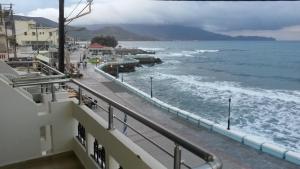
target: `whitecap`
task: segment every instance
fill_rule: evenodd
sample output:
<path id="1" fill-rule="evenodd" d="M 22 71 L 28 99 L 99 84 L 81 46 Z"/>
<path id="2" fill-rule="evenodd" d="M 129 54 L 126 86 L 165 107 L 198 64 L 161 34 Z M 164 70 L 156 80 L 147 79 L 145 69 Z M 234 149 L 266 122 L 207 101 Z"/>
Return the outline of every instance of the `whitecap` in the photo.
<path id="1" fill-rule="evenodd" d="M 152 48 L 148 47 L 139 47 L 138 49 L 144 50 L 147 51 L 165 51 L 165 48 L 160 48 L 156 47 Z"/>
<path id="2" fill-rule="evenodd" d="M 169 64 L 173 64 L 171 65 L 175 64 L 179 64 L 182 63 L 178 60 L 165 60 L 164 63 Z"/>
<path id="3" fill-rule="evenodd" d="M 194 56 L 188 53 L 184 52 L 172 52 L 174 53 L 170 53 L 166 54 L 166 56 L 175 57 L 194 57 Z"/>
<path id="4" fill-rule="evenodd" d="M 201 49 L 199 50 L 194 50 L 198 53 L 215 53 L 221 51 L 219 50 L 205 49 Z"/>
<path id="5" fill-rule="evenodd" d="M 207 79 L 202 77 L 189 75 L 176 75 L 159 73 L 154 77 L 163 80 L 172 80 L 171 85 L 178 90 L 200 98 L 205 102 L 215 103 L 217 105 L 222 105 L 227 108 L 228 102 L 228 98 L 232 96 L 232 118 L 237 124 L 234 126 L 248 133 L 257 135 L 272 139 L 275 142 L 283 144 L 283 143 L 290 148 L 296 149 L 300 148 L 300 144 L 292 141 L 300 137 L 300 131 L 297 126 L 300 126 L 300 91 L 296 90 L 276 90 L 256 88 L 246 87 L 236 82 L 216 81 L 213 82 L 203 81 Z M 214 113 L 221 113 L 226 117 L 227 110 Z M 220 120 L 225 122 L 225 118 Z M 215 116 L 215 114 L 211 114 L 211 116 Z M 238 121 L 242 119 L 242 123 Z M 290 133 L 288 135 L 283 133 Z"/>
<path id="6" fill-rule="evenodd" d="M 179 57 L 207 57 L 203 55 L 199 55 L 199 54 L 210 53 L 215 53 L 220 51 L 218 50 L 204 50 L 200 49 L 202 50 L 184 50 L 180 52 L 178 52 L 168 53 L 168 56 Z"/>

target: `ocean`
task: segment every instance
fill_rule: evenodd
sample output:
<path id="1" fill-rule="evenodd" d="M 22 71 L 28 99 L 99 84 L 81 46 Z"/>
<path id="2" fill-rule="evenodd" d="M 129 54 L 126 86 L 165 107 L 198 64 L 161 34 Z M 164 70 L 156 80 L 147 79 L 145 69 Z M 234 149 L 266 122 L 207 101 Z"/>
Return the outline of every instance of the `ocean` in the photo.
<path id="1" fill-rule="evenodd" d="M 237 129 L 247 133 L 262 137 L 267 141 L 275 143 L 296 151 L 300 151 L 300 42 L 266 41 L 157 41 L 153 42 L 119 42 L 124 47 L 133 47 L 148 50 L 152 50 L 156 51 L 156 56 L 162 59 L 163 63 L 152 66 L 145 66 L 137 68 L 135 72 L 129 73 L 123 73 L 124 81 L 147 93 L 150 93 L 150 77 L 153 77 L 153 96 L 169 104 L 198 115 L 202 117 L 223 125 L 226 127 L 227 123 L 229 98 L 231 98 L 231 128 Z"/>

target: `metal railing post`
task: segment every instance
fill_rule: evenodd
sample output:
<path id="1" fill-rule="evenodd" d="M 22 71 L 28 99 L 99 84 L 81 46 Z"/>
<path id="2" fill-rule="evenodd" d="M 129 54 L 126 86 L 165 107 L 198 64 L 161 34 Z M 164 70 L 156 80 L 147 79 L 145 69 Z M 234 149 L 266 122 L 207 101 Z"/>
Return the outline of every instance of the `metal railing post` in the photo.
<path id="1" fill-rule="evenodd" d="M 79 85 L 78 93 L 79 97 L 78 95 L 79 102 L 78 103 L 80 106 L 82 103 L 82 90 L 80 86 Z"/>
<path id="2" fill-rule="evenodd" d="M 27 72 L 30 73 L 30 66 L 28 65 L 30 65 L 28 61 L 27 66 Z"/>
<path id="3" fill-rule="evenodd" d="M 150 93 L 151 99 L 153 96 L 153 90 L 152 83 L 153 77 L 151 75 L 150 80 Z"/>
<path id="4" fill-rule="evenodd" d="M 51 86 L 52 100 L 52 102 L 55 102 L 56 101 L 55 88 L 54 84 L 52 82 Z"/>
<path id="5" fill-rule="evenodd" d="M 108 123 L 108 130 L 110 130 L 114 128 L 113 121 L 114 116 L 113 118 L 114 115 L 113 112 L 113 108 L 110 104 L 109 106 L 109 110 L 108 108 L 109 112 Z"/>
<path id="6" fill-rule="evenodd" d="M 48 75 L 50 76 L 52 74 L 51 69 L 48 68 Z"/>
<path id="7" fill-rule="evenodd" d="M 180 169 L 181 167 L 181 150 L 178 144 L 175 143 L 174 154 L 174 169 Z"/>
<path id="8" fill-rule="evenodd" d="M 43 89 L 44 85 L 42 83 L 41 86 L 41 93 L 44 93 L 44 87 Z"/>

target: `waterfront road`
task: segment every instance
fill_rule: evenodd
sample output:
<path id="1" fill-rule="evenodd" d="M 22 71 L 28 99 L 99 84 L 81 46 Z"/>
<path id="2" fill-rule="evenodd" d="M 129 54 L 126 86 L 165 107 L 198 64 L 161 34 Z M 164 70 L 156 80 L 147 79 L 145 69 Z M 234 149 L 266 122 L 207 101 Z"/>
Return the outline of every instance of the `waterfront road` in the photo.
<path id="1" fill-rule="evenodd" d="M 102 94 L 131 109 L 139 113 L 156 122 L 186 139 L 204 148 L 217 155 L 222 160 L 224 169 L 299 169 L 299 166 L 258 151 L 231 139 L 227 137 L 208 130 L 205 128 L 199 128 L 194 125 L 187 122 L 183 119 L 167 112 L 142 99 L 133 93 L 107 79 L 100 74 L 94 71 L 94 65 L 88 64 L 87 69 L 80 68 L 84 76 L 83 78 L 78 80 Z M 127 132 L 127 136 L 139 145 L 169 168 L 172 168 L 172 159 L 165 153 L 128 128 Z M 173 153 L 173 143 L 159 134 L 130 118 L 129 117 L 128 122 L 142 133 L 164 147 L 168 152 Z M 183 150 L 182 159 L 188 164 L 193 167 L 199 166 L 204 162 L 191 154 Z M 79 50 L 71 55 L 71 60 L 75 61 L 79 59 L 80 54 L 83 50 Z M 108 116 L 101 108 L 96 108 L 95 111 L 105 118 Z M 107 109 L 107 105 L 99 100 L 97 100 L 99 105 Z M 123 130 L 122 124 L 116 122 L 116 128 L 121 130 Z M 122 118 L 123 117 L 122 113 L 115 111 L 118 117 Z"/>

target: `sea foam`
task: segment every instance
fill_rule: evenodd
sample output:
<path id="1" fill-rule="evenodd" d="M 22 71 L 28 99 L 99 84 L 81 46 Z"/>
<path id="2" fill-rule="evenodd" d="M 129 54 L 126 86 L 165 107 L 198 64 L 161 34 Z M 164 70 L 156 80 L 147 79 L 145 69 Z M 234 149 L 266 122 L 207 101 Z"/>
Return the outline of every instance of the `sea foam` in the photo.
<path id="1" fill-rule="evenodd" d="M 298 128 L 300 125 L 300 91 L 294 90 L 275 90 L 256 88 L 245 87 L 235 82 L 205 81 L 203 77 L 188 75 L 177 75 L 157 73 L 156 78 L 160 80 L 172 80 L 171 85 L 178 90 L 196 97 L 202 98 L 204 102 L 208 102 L 220 105 L 227 106 L 229 97 L 232 97 L 232 118 L 235 127 L 252 134 L 272 139 L 272 141 L 283 144 L 292 149 L 300 149 L 300 143 L 296 141 L 300 139 L 300 132 Z M 219 119 L 221 123 L 225 123 L 225 118 Z M 222 116 L 226 116 L 227 110 L 224 110 Z M 211 114 L 211 116 L 215 116 L 217 114 Z M 193 112 L 200 115 L 199 112 Z"/>

